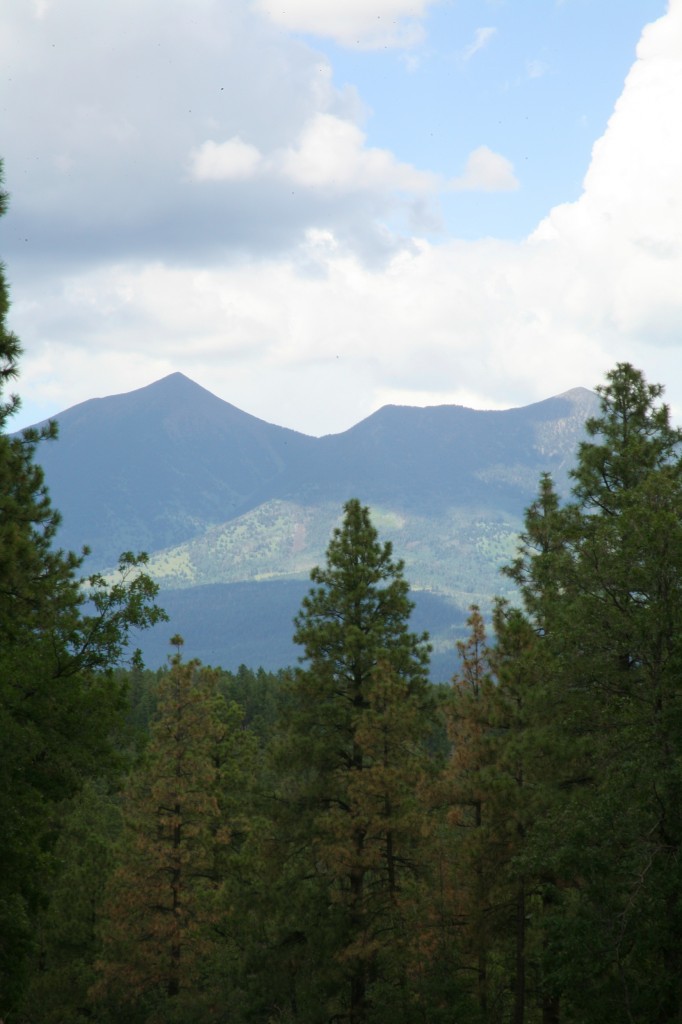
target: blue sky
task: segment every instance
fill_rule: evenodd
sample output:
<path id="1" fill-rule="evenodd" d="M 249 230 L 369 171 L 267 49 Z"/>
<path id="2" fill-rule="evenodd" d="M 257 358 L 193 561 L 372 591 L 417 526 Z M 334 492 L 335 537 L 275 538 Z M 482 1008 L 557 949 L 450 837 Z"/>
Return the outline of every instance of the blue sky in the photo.
<path id="1" fill-rule="evenodd" d="M 11 0 L 0 9 L 0 114 L 10 213 L 0 228 L 0 249 L 13 291 L 13 325 L 25 345 L 19 427 L 94 396 L 135 389 L 178 369 L 236 406 L 269 420 L 316 434 L 342 430 L 387 402 L 421 405 L 449 402 L 491 408 L 525 404 L 576 386 L 593 386 L 616 360 L 630 360 L 667 386 L 673 409 L 681 417 L 682 238 L 682 0 L 303 0 L 124 0 L 97 6 L 86 0 Z"/>
<path id="2" fill-rule="evenodd" d="M 453 0 L 430 7 L 423 22 L 424 42 L 411 48 L 350 49 L 318 37 L 306 36 L 310 45 L 322 49 L 333 67 L 335 85 L 356 89 L 367 109 L 364 124 L 370 144 L 390 149 L 399 159 L 453 176 L 460 172 L 470 151 L 483 143 L 510 159 L 521 182 L 518 191 L 500 197 L 494 194 L 456 195 L 442 201 L 446 233 L 472 239 L 486 235 L 522 239 L 554 205 L 578 198 L 594 141 L 603 134 L 632 62 L 643 25 L 663 15 L 667 5 L 659 0 L 620 0 L 617 6 L 607 0 L 547 0 L 483 3 L 479 0 Z"/>

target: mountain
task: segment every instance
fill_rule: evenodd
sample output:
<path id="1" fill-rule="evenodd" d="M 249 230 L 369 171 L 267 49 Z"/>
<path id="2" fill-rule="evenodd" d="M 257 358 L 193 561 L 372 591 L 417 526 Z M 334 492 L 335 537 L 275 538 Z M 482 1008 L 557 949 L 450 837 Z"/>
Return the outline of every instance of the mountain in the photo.
<path id="1" fill-rule="evenodd" d="M 63 513 L 64 524 L 60 539 L 65 546 L 75 550 L 87 543 L 92 549 L 91 566 L 101 568 L 115 563 L 122 549 L 153 550 L 182 542 L 210 524 L 222 522 L 248 507 L 249 499 L 259 488 L 272 484 L 282 472 L 314 447 L 314 439 L 253 417 L 217 397 L 177 372 L 157 382 L 130 393 L 86 401 L 57 415 L 60 440 L 41 449 L 40 458 L 55 506 Z"/>
<path id="2" fill-rule="evenodd" d="M 518 513 L 520 496 L 524 500 L 536 489 L 539 471 L 549 468 L 564 486 L 586 415 L 595 406 L 595 395 L 584 389 L 576 389 L 565 394 L 524 408 L 489 412 L 454 406 L 422 408 L 386 406 L 344 433 L 320 438 L 314 458 L 298 465 L 298 470 L 280 478 L 273 493 L 300 501 L 343 500 L 350 494 L 360 492 L 366 501 L 432 516 L 454 506 L 490 506 Z"/>
<path id="3" fill-rule="evenodd" d="M 580 388 L 526 407 L 502 411 L 479 411 L 456 406 L 424 408 L 386 406 L 343 433 L 316 438 L 267 423 L 223 401 L 178 372 L 137 391 L 84 402 L 58 415 L 59 440 L 41 446 L 39 453 L 53 501 L 64 517 L 59 544 L 78 551 L 85 543 L 92 549 L 86 567 L 107 571 L 122 550 L 149 551 L 151 571 L 162 587 L 162 601 L 172 613 L 172 624 L 141 640 L 149 664 L 160 664 L 172 630 L 185 635 L 187 655 L 233 668 L 241 662 L 273 668 L 292 661 L 291 622 L 305 591 L 310 568 L 322 561 L 332 527 L 340 520 L 343 502 L 353 495 L 372 507 L 373 519 L 382 537 L 392 541 L 418 600 L 417 611 L 433 634 L 437 657 L 453 658 L 454 636 L 472 602 L 488 605 L 492 594 L 511 592 L 498 567 L 512 557 L 524 510 L 535 495 L 540 472 L 550 470 L 563 494 L 586 418 L 597 409 L 596 395 Z"/>

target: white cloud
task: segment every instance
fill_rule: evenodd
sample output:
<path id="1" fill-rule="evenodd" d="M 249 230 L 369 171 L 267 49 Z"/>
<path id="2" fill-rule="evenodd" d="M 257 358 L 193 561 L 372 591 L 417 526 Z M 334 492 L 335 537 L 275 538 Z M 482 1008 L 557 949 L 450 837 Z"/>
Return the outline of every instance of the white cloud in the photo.
<path id="1" fill-rule="evenodd" d="M 603 309 L 604 331 L 619 336 L 624 345 L 679 346 L 682 340 L 682 293 L 678 284 L 682 279 L 682 133 L 679 127 L 679 112 L 682 107 L 682 2 L 674 0 L 667 16 L 647 27 L 638 46 L 638 59 L 630 72 L 604 136 L 594 145 L 591 165 L 585 178 L 583 195 L 577 202 L 556 207 L 536 229 L 531 240 L 553 251 L 572 254 L 572 278 L 584 276 L 586 292 L 594 309 Z"/>
<path id="2" fill-rule="evenodd" d="M 44 144 L 42 167 L 23 150 L 26 101 L 8 129 L 14 173 L 19 166 L 36 223 L 47 210 L 61 258 L 72 238 L 114 239 L 129 219 L 135 228 L 136 260 L 120 250 L 68 266 L 64 260 L 36 283 L 36 270 L 12 263 L 13 326 L 27 344 L 20 390 L 44 416 L 92 395 L 132 389 L 177 369 L 249 412 L 313 433 L 344 429 L 385 401 L 474 403 L 486 407 L 529 402 L 580 384 L 592 386 L 615 360 L 628 359 L 668 386 L 673 405 L 682 416 L 682 131 L 682 1 L 673 0 L 668 15 L 645 31 L 634 64 L 603 138 L 596 143 L 580 200 L 554 208 L 529 238 L 520 244 L 492 239 L 431 244 L 417 238 L 404 245 L 377 221 L 396 191 L 427 199 L 447 183 L 368 143 L 349 107 L 307 50 L 276 38 L 280 63 L 263 59 L 265 84 L 244 73 L 255 52 L 266 56 L 272 43 L 250 24 L 209 33 L 218 57 L 201 80 L 201 89 L 216 96 L 193 125 L 192 65 L 166 71 L 163 59 L 153 65 L 161 94 L 182 82 L 171 95 L 174 114 L 168 136 L 156 130 L 157 102 L 131 95 L 144 106 L 126 133 L 117 90 L 91 96 L 90 112 L 78 104 L 83 79 L 68 80 L 68 119 L 44 99 L 31 145 Z M 480 146 L 450 188 L 509 189 L 518 185 L 509 161 Z M 157 234 L 173 230 L 187 203 L 187 215 L 175 242 L 149 256 L 142 243 L 149 215 Z M 368 261 L 360 232 L 363 222 L 385 246 L 383 261 Z M 206 251 L 209 241 L 226 236 L 228 257 Z M 39 51 L 20 49 L 25 66 L 41 67 Z M 199 183 L 182 179 L 190 152 Z M 149 50 L 152 25 L 164 25 L 159 4 L 143 50 Z M 249 59 L 231 39 L 249 39 Z M 126 191 L 117 193 L 118 175 L 129 172 Z M 83 216 L 75 199 L 89 185 Z M 94 135 L 74 131 L 74 116 Z M 113 63 L 102 80 L 118 81 Z M 59 154 L 65 158 L 61 175 L 53 170 Z M 134 169 L 148 157 L 143 176 Z M 123 142 L 112 141 L 112 124 Z"/>
<path id="3" fill-rule="evenodd" d="M 511 162 L 485 146 L 478 147 L 468 157 L 463 175 L 446 182 L 443 177 L 400 161 L 389 150 L 367 146 L 366 134 L 353 122 L 330 113 L 317 113 L 305 123 L 295 144 L 264 156 L 255 148 L 237 137 L 221 144 L 207 141 L 193 155 L 191 172 L 197 181 L 246 179 L 259 172 L 291 181 L 302 187 L 348 195 L 354 192 L 407 193 L 414 195 L 434 194 L 445 189 L 467 191 L 510 191 L 519 187 Z"/>
<path id="4" fill-rule="evenodd" d="M 419 170 L 408 164 L 400 162 L 389 150 L 366 146 L 366 136 L 354 122 L 329 113 L 318 113 L 305 123 L 295 142 L 289 147 L 277 149 L 265 154 L 237 136 L 221 144 L 209 139 L 191 153 L 189 165 L 191 178 L 197 182 L 236 182 L 249 180 L 257 176 L 275 181 L 285 181 L 306 189 L 347 197 L 355 193 L 376 193 L 387 198 L 392 193 L 427 194 L 436 192 L 444 187 L 444 180 L 436 174 Z"/>
<path id="5" fill-rule="evenodd" d="M 196 181 L 228 181 L 249 179 L 256 173 L 261 162 L 261 154 L 257 148 L 244 142 L 238 135 L 222 143 L 208 140 L 192 153 L 190 161 L 190 174 Z"/>
<path id="6" fill-rule="evenodd" d="M 130 253 L 153 259 L 214 259 L 216 252 L 287 250 L 309 227 L 337 226 L 372 258 L 381 258 L 387 245 L 375 215 L 393 201 L 379 183 L 379 150 L 362 158 L 374 183 L 348 197 L 342 191 L 302 185 L 304 159 L 311 154 L 311 128 L 320 114 L 353 126 L 365 112 L 353 88 L 335 88 L 328 59 L 258 16 L 246 0 L 202 0 L 199 10 L 194 0 L 120 0 L 104 7 L 77 0 L 59 0 L 36 22 L 30 4 L 0 5 L 0 65 L 3 69 L 3 157 L 12 203 L 9 221 L 21 224 L 22 239 L 29 236 L 33 260 L 58 258 L 62 268 L 124 258 Z M 406 181 L 407 171 L 386 152 L 384 162 L 393 180 Z M 300 175 L 295 196 L 283 166 L 286 156 Z M 73 43 L 80 36 L 89 40 L 86 48 Z"/>
<path id="7" fill-rule="evenodd" d="M 311 228 L 331 229 L 370 260 L 381 260 L 409 242 L 408 233 L 438 223 L 437 194 L 448 188 L 445 177 L 402 160 L 387 148 L 372 146 L 359 126 L 365 112 L 352 88 L 336 89 L 329 60 L 257 15 L 248 0 L 202 0 L 200 18 L 192 0 L 122 0 L 101 9 L 77 0 L 45 5 L 43 18 L 37 23 L 29 4 L 0 8 L 0 65 L 6 69 L 5 146 L 6 173 L 13 196 L 12 215 L 39 258 L 58 258 L 63 268 L 124 259 L 133 251 L 138 259 L 213 259 L 226 252 L 285 252 Z M 346 0 L 287 10 L 338 12 L 344 17 L 393 23 L 426 12 L 428 0 Z M 462 187 L 509 187 L 503 173 L 481 158 Z M 89 40 L 88 47 L 74 47 L 74 25 Z M 381 222 L 393 217 L 393 233 Z"/>
<path id="8" fill-rule="evenodd" d="M 412 252 L 398 253 L 382 271 L 366 266 L 332 239 L 315 237 L 287 260 L 258 261 L 198 272 L 159 265 L 143 268 L 132 266 L 94 271 L 70 284 L 62 298 L 71 330 L 70 361 L 77 346 L 90 376 L 105 380 L 108 391 L 133 386 L 137 367 L 127 365 L 127 353 L 145 351 L 146 371 L 139 385 L 176 367 L 251 413 L 313 433 L 344 429 L 395 394 L 423 401 L 430 392 L 437 401 L 461 402 L 466 395 L 478 395 L 488 408 L 521 393 L 539 372 L 559 390 L 583 380 L 581 371 L 595 359 L 594 345 L 578 310 L 566 317 L 567 296 L 554 278 L 556 269 L 541 248 L 489 241 L 436 247 L 422 243 Z M 46 336 L 38 306 L 25 326 L 34 338 Z M 117 378 L 100 376 L 116 350 L 123 357 Z M 30 389 L 38 391 L 42 380 L 33 376 Z M 558 348 L 562 358 L 553 364 L 549 356 Z M 304 255 L 309 261 L 305 274 L 300 270 Z"/>
<path id="9" fill-rule="evenodd" d="M 341 45 L 356 48 L 411 47 L 423 39 L 423 30 L 418 21 L 426 16 L 427 8 L 439 0 L 285 0 L 256 0 L 256 7 L 276 23 L 291 31 L 308 33 L 333 39 Z"/>
<path id="10" fill-rule="evenodd" d="M 515 175 L 512 163 L 506 158 L 492 151 L 486 146 L 480 146 L 469 154 L 464 171 L 462 175 L 450 180 L 448 187 L 455 191 L 511 191 L 519 188 L 519 183 Z"/>
<path id="11" fill-rule="evenodd" d="M 404 194 L 415 196 L 432 194 L 445 185 L 441 177 L 399 161 L 387 150 L 367 145 L 367 136 L 352 122 L 331 114 L 315 114 L 304 125 L 293 145 L 265 154 L 238 136 L 219 143 L 209 139 L 190 154 L 188 175 L 196 182 L 238 182 L 256 178 L 289 182 L 318 194 L 346 197 L 359 193 L 380 195 L 387 203 L 391 194 Z"/>
<path id="12" fill-rule="evenodd" d="M 422 65 L 422 62 L 420 57 L 413 53 L 406 53 L 401 55 L 401 59 L 404 66 L 409 74 L 414 74 L 419 70 Z"/>
<path id="13" fill-rule="evenodd" d="M 476 29 L 473 41 L 460 52 L 460 60 L 466 61 L 470 60 L 475 54 L 487 46 L 498 30 L 494 27 L 480 27 Z"/>
<path id="14" fill-rule="evenodd" d="M 435 190 L 440 183 L 438 176 L 416 169 L 410 165 L 399 162 L 389 150 L 366 146 L 366 137 L 356 124 L 330 114 L 317 114 L 304 127 L 297 144 L 275 158 L 276 166 L 282 174 L 301 185 L 313 188 L 329 188 L 345 192 L 359 190 L 395 190 L 421 193 Z"/>

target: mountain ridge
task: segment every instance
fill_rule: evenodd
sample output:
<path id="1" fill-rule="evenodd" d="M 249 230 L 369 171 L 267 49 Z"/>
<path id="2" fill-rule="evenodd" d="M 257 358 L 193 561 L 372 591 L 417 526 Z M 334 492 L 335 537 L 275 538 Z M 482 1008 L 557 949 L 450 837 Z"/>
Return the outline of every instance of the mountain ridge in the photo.
<path id="1" fill-rule="evenodd" d="M 83 402 L 57 415 L 60 438 L 40 448 L 39 455 L 53 499 L 63 516 L 62 543 L 76 549 L 87 543 L 93 553 L 89 564 L 100 569 L 115 562 L 120 550 L 138 547 L 153 551 L 189 541 L 210 526 L 216 526 L 275 499 L 307 505 L 344 501 L 352 494 L 371 504 L 386 505 L 428 514 L 456 505 L 494 505 L 508 512 L 518 511 L 543 468 L 551 470 L 563 486 L 590 392 L 571 392 L 517 409 L 485 411 L 445 405 L 430 407 L 384 406 L 342 433 L 317 438 L 253 417 L 177 372 L 138 390 Z M 548 423 L 553 441 L 548 444 Z"/>
<path id="2" fill-rule="evenodd" d="M 312 566 L 322 563 L 328 539 L 350 496 L 370 506 L 380 537 L 390 540 L 422 605 L 438 611 L 437 651 L 452 649 L 452 632 L 442 630 L 444 606 L 452 609 L 452 620 L 460 623 L 472 601 L 488 607 L 494 593 L 511 594 L 511 585 L 498 570 L 513 557 L 524 511 L 536 495 L 540 472 L 552 472 L 560 492 L 569 490 L 569 473 L 587 416 L 597 410 L 598 396 L 579 388 L 525 407 L 506 410 L 472 410 L 462 406 L 384 406 L 343 432 L 318 438 L 268 423 L 224 401 L 178 372 L 135 391 L 86 401 L 58 415 L 59 439 L 39 446 L 38 454 L 55 507 L 63 514 L 57 543 L 73 550 L 90 547 L 86 570 L 109 571 L 123 550 L 149 551 L 149 569 L 178 618 L 172 630 L 237 635 L 237 640 L 197 649 L 187 636 L 187 656 L 200 656 L 204 649 L 235 659 L 246 601 L 263 645 L 262 663 L 272 664 L 276 651 L 290 650 L 290 639 L 257 627 L 265 608 L 272 622 L 291 624 L 297 607 L 274 607 L 300 593 Z M 141 640 L 158 657 L 158 635 Z M 256 641 L 241 648 L 251 658 Z M 220 610 L 209 594 L 220 595 Z M 239 601 L 229 596 L 239 587 Z"/>

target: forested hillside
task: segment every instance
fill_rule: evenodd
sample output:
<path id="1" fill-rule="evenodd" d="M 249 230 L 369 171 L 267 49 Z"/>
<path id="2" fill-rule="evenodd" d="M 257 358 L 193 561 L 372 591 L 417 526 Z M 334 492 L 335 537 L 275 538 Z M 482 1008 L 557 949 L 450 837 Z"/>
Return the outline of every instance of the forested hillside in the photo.
<path id="1" fill-rule="evenodd" d="M 469 540 L 504 540 L 516 530 L 541 470 L 550 470 L 564 491 L 586 418 L 596 410 L 594 393 L 579 388 L 524 408 L 485 412 L 457 406 L 422 408 L 386 406 L 341 434 L 313 438 L 260 420 L 222 400 L 178 372 L 136 391 L 90 400 L 58 414 L 59 439 L 37 453 L 54 499 L 63 516 L 63 544 L 76 549 L 86 540 L 91 549 L 88 566 L 101 571 L 114 564 L 120 550 L 140 545 L 151 554 L 161 552 L 153 567 L 160 583 L 169 587 L 270 578 L 304 577 L 323 556 L 332 525 L 338 525 L 342 503 L 356 493 L 382 517 L 380 526 L 417 553 L 412 566 L 417 585 L 431 582 L 438 562 L 427 544 L 469 531 Z M 454 570 L 466 585 L 472 578 L 473 565 Z M 451 579 L 437 577 L 445 593 L 457 588 Z M 476 566 L 485 572 L 485 557 Z"/>
<path id="2" fill-rule="evenodd" d="M 313 569 L 291 631 L 301 665 L 279 671 L 209 667 L 183 655 L 183 637 L 174 634 L 165 667 L 152 672 L 127 653 L 129 634 L 162 618 L 144 555 L 123 554 L 116 582 L 84 575 L 82 560 L 58 548 L 59 522 L 35 459 L 53 427 L 15 437 L 6 432 L 17 402 L 4 393 L 18 370 L 20 345 L 7 326 L 8 291 L 0 274 L 0 737 L 0 1019 L 25 1024 L 437 1024 L 672 1024 L 682 1018 L 682 475 L 681 432 L 672 426 L 660 387 L 623 362 L 608 374 L 578 453 L 569 501 L 560 501 L 552 477 L 544 473 L 505 571 L 518 590 L 517 604 L 499 598 L 488 621 L 475 605 L 451 663 L 460 667 L 449 686 L 429 683 L 430 638 L 414 625 L 406 566 L 360 499 L 347 496 L 321 562 Z"/>
<path id="3" fill-rule="evenodd" d="M 62 518 L 59 542 L 75 551 L 88 544 L 87 570 L 110 573 L 121 549 L 148 551 L 147 572 L 158 585 L 171 627 L 152 629 L 138 639 L 147 665 L 164 665 L 169 635 L 178 631 L 186 637 L 186 657 L 236 670 L 241 663 L 259 664 L 275 671 L 298 656 L 291 640 L 291 623 L 305 591 L 310 570 L 324 558 L 326 546 L 348 496 L 357 495 L 371 508 L 374 524 L 401 552 L 416 602 L 416 616 L 424 620 L 433 641 L 432 680 L 446 681 L 452 673 L 451 653 L 473 601 L 489 611 L 494 594 L 513 595 L 513 582 L 500 576 L 499 567 L 513 557 L 525 507 L 532 501 L 539 473 L 548 469 L 564 495 L 586 418 L 596 411 L 596 394 L 579 388 L 523 408 L 489 412 L 454 406 L 422 408 L 386 406 L 338 436 L 309 437 L 250 416 L 176 372 L 138 391 L 86 401 L 58 415 L 59 438 L 35 453 Z"/>

